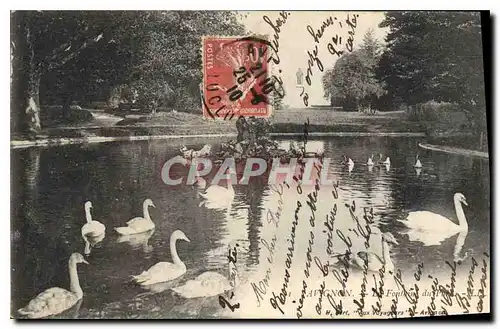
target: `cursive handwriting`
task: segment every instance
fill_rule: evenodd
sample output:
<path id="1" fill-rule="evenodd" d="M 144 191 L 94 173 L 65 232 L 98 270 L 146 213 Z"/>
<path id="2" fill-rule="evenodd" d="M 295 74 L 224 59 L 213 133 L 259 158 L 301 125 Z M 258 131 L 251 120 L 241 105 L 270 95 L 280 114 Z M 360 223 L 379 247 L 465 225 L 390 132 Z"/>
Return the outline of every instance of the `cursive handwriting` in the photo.
<path id="1" fill-rule="evenodd" d="M 350 28 L 350 30 L 348 32 L 349 35 L 348 40 L 346 47 L 346 48 L 350 53 L 351 51 L 352 53 L 354 40 L 355 30 L 357 26 L 357 18 L 360 16 L 357 14 L 352 16 L 350 20 L 349 15 L 347 15 L 346 23 Z"/>
<path id="2" fill-rule="evenodd" d="M 320 285 L 320 291 L 318 299 L 318 301 L 316 304 L 315 308 L 318 315 L 321 315 L 322 311 L 322 300 L 324 293 L 326 285 L 324 280 Z"/>
<path id="3" fill-rule="evenodd" d="M 361 296 L 359 301 L 355 299 L 354 302 L 358 307 L 357 310 L 358 314 L 362 317 L 365 304 L 366 288 L 367 283 L 368 283 L 367 279 L 368 269 L 368 256 L 363 257 L 363 264 L 362 273 L 363 277 L 362 280 L 360 296 Z M 369 244 L 370 234 L 371 236 L 371 230 L 368 224 L 366 225 L 367 229 L 367 235 L 362 234 L 364 233 L 360 226 L 359 222 L 356 216 L 354 216 L 355 205 L 353 201 L 353 207 L 348 207 L 351 214 L 355 219 L 358 224 L 357 226 L 361 233 L 361 234 L 365 239 L 364 245 L 368 248 Z"/>
<path id="4" fill-rule="evenodd" d="M 450 279 L 451 281 L 449 285 L 447 283 L 445 286 L 441 285 L 438 286 L 439 291 L 442 295 L 441 303 L 442 302 L 448 306 L 452 306 L 452 297 L 454 296 L 454 292 L 456 280 L 456 269 L 457 263 L 455 262 L 454 261 L 452 265 L 449 261 L 444 262 L 451 268 L 451 277 Z"/>
<path id="5" fill-rule="evenodd" d="M 431 279 L 433 279 L 431 288 L 432 290 L 431 302 L 427 309 L 428 312 L 430 316 L 436 315 L 436 310 L 437 310 L 436 306 L 435 301 L 437 295 L 439 282 L 437 278 L 433 278 L 431 275 L 427 276 Z"/>
<path id="6" fill-rule="evenodd" d="M 324 226 L 328 229 L 323 231 L 323 233 L 327 233 L 327 248 L 326 250 L 328 255 L 331 255 L 333 251 L 332 249 L 333 247 L 333 237 L 334 223 L 337 213 L 337 204 L 335 203 L 333 207 L 330 211 L 328 215 L 326 215 L 326 221 L 324 222 Z M 338 188 L 338 181 L 336 185 L 334 182 L 332 193 L 336 201 L 337 198 L 338 200 L 337 186 Z"/>
<path id="7" fill-rule="evenodd" d="M 268 250 L 269 254 L 269 255 L 267 258 L 268 262 L 272 264 L 273 262 L 274 264 L 274 252 L 276 245 L 277 238 L 275 234 L 273 234 L 270 245 L 265 239 L 261 238 L 261 242 L 264 247 Z"/>
<path id="8" fill-rule="evenodd" d="M 289 16 L 291 12 L 281 11 L 277 17 L 274 22 L 266 15 L 263 16 L 263 20 L 273 29 L 274 33 L 272 43 L 268 44 L 274 52 L 274 58 L 272 54 L 269 60 L 272 59 L 274 64 L 280 64 L 280 59 L 278 54 L 280 43 L 279 45 L 279 41 L 281 30 L 280 28 L 286 23 Z"/>
<path id="9" fill-rule="evenodd" d="M 310 237 L 308 241 L 308 246 L 306 254 L 306 260 L 304 272 L 306 278 L 309 278 L 310 274 L 309 270 L 311 266 L 312 258 L 311 254 L 312 252 L 312 248 L 314 244 L 314 240 L 315 236 L 313 232 L 314 231 L 310 231 Z"/>
<path id="10" fill-rule="evenodd" d="M 264 296 L 267 292 L 267 288 L 269 288 L 269 282 L 270 278 L 271 270 L 272 269 L 268 268 L 265 275 L 263 279 L 259 281 L 258 285 L 253 282 L 251 282 L 251 286 L 257 298 L 258 306 L 260 307 L 261 302 L 259 301 L 264 299 L 263 294 Z"/>
<path id="11" fill-rule="evenodd" d="M 312 67 L 313 68 L 315 64 L 317 66 L 319 71 L 322 72 L 324 71 L 324 67 L 321 61 L 318 56 L 318 45 L 315 45 L 311 53 L 311 49 L 307 51 L 308 59 L 307 64 L 306 75 L 305 80 L 310 87 L 312 83 L 311 78 L 313 75 Z M 302 97 L 304 105 L 308 107 L 308 102 L 309 96 L 307 92 L 306 91 L 305 93 L 303 88 L 301 91 L 300 97 Z"/>
<path id="12" fill-rule="evenodd" d="M 277 296 L 275 292 L 272 292 L 272 296 L 269 301 L 273 309 L 277 309 L 283 314 L 284 314 L 283 310 L 280 305 L 285 305 L 288 292 L 287 290 L 290 278 L 290 270 L 294 253 L 295 247 L 295 231 L 298 224 L 298 215 L 302 206 L 301 202 L 297 200 L 297 206 L 295 210 L 294 221 L 293 219 L 290 237 L 291 238 L 286 240 L 290 242 L 286 256 L 285 267 L 286 265 L 285 272 L 284 281 L 280 292 Z"/>
<path id="13" fill-rule="evenodd" d="M 384 288 L 383 290 L 384 285 L 385 267 L 385 263 L 379 271 L 378 269 L 378 273 L 380 278 L 378 282 L 379 285 L 377 285 L 377 279 L 375 275 L 376 274 L 373 274 L 374 284 L 374 288 L 373 286 L 372 290 L 374 294 L 377 298 L 377 302 L 373 305 L 372 306 L 372 310 L 374 314 L 380 314 L 382 306 L 382 298 L 384 294 Z"/>
<path id="14" fill-rule="evenodd" d="M 339 260 L 343 268 L 340 272 L 336 269 L 332 269 L 332 274 L 341 285 L 342 289 L 338 294 L 343 297 L 347 295 L 346 283 L 347 283 L 349 276 L 349 272 L 351 256 L 352 252 L 351 253 L 352 242 L 350 237 L 346 238 L 343 233 L 343 232 L 338 229 L 336 231 L 337 236 L 343 241 L 346 246 L 346 251 Z M 334 309 L 336 315 L 341 315 L 343 312 L 343 307 L 341 299 L 338 304 L 334 299 L 332 295 L 327 295 L 328 299 L 330 303 Z"/>
<path id="15" fill-rule="evenodd" d="M 240 303 L 237 303 L 233 305 L 221 295 L 220 294 L 218 301 L 219 299 L 219 303 L 223 309 L 224 308 L 227 306 L 233 313 L 235 310 L 240 308 Z M 234 291 L 231 296 L 231 299 L 234 295 Z"/>
<path id="16" fill-rule="evenodd" d="M 365 221 L 366 224 L 363 227 L 361 224 L 358 217 L 354 214 L 355 208 L 355 204 L 353 200 L 353 204 L 352 206 L 347 204 L 345 205 L 349 210 L 352 219 L 355 221 L 356 225 L 356 229 L 353 230 L 351 229 L 348 230 L 355 232 L 358 236 L 360 236 L 364 238 L 364 245 L 367 250 L 370 246 L 371 227 L 370 227 L 369 223 Z"/>
<path id="17" fill-rule="evenodd" d="M 399 299 L 397 295 L 395 295 L 395 300 L 394 297 L 391 301 L 390 314 L 391 318 L 397 318 L 398 313 L 397 308 L 398 303 Z"/>
<path id="18" fill-rule="evenodd" d="M 408 310 L 412 318 L 415 314 L 415 310 L 418 303 L 419 295 L 418 297 L 419 290 L 419 286 L 416 284 L 414 284 L 414 287 L 407 290 L 407 289 L 402 280 L 402 274 L 400 269 L 398 269 L 394 275 L 394 278 L 397 285 L 402 291 L 407 301 L 412 305 Z"/>
<path id="19" fill-rule="evenodd" d="M 228 257 L 227 256 L 231 270 L 229 276 L 230 286 L 234 289 L 236 285 L 237 267 L 236 269 L 237 255 L 237 251 L 236 247 L 240 246 L 236 243 L 234 248 L 229 247 Z M 220 295 L 218 299 L 220 304 L 222 308 L 228 307 L 232 312 L 240 308 L 240 303 L 231 304 L 224 296 Z M 232 299 L 234 296 L 234 292 L 231 292 L 229 299 Z"/>
<path id="20" fill-rule="evenodd" d="M 481 289 L 480 287 L 478 294 L 479 300 L 477 307 L 478 312 L 482 312 L 483 308 L 483 300 L 485 296 L 485 294 L 484 290 L 486 287 L 486 281 L 488 277 L 487 272 L 488 264 L 484 258 L 483 257 L 482 263 L 483 261 L 483 265 L 481 269 L 482 274 L 480 282 Z M 483 254 L 489 259 L 489 255 L 486 253 Z"/>
<path id="21" fill-rule="evenodd" d="M 363 260 L 363 267 L 362 272 L 363 276 L 361 286 L 360 298 L 359 301 L 355 299 L 354 302 L 357 306 L 358 307 L 356 311 L 357 311 L 361 318 L 363 316 L 363 312 L 365 304 L 364 299 L 365 301 L 366 291 L 367 280 L 368 266 L 368 257 L 364 257 Z"/>
<path id="22" fill-rule="evenodd" d="M 320 184 L 319 179 L 315 179 L 315 190 L 311 193 L 308 194 L 308 199 L 310 199 L 306 201 L 306 203 L 309 207 L 311 211 L 310 222 L 311 227 L 315 227 L 315 213 L 317 209 L 316 206 L 318 192 L 320 189 Z M 317 173 L 320 174 L 321 170 Z"/>
<path id="23" fill-rule="evenodd" d="M 276 193 L 279 197 L 277 209 L 274 213 L 269 209 L 267 211 L 266 215 L 267 221 L 269 224 L 273 222 L 277 229 L 278 225 L 279 227 L 279 222 L 283 208 L 284 204 L 283 199 L 283 191 L 284 189 L 283 184 L 279 183 L 278 186 L 274 185 L 275 184 L 270 185 L 270 189 Z"/>
<path id="24" fill-rule="evenodd" d="M 322 22 L 321 27 L 321 28 L 315 31 L 311 25 L 307 25 L 307 30 L 309 33 L 313 38 L 316 43 L 320 43 L 319 42 L 323 35 L 326 28 L 334 24 L 334 20 L 337 20 L 337 18 L 332 18 L 334 17 L 330 16 Z"/>
<path id="25" fill-rule="evenodd" d="M 296 309 L 297 311 L 296 315 L 299 320 L 302 316 L 302 310 L 304 303 L 306 293 L 307 285 L 306 281 L 304 280 L 302 281 L 303 287 L 301 291 L 301 296 L 299 299 L 299 304 Z"/>
<path id="26" fill-rule="evenodd" d="M 467 297 L 470 301 L 471 299 L 473 294 L 474 280 L 473 276 L 475 272 L 475 268 L 477 268 L 478 264 L 476 260 L 472 256 L 472 264 L 470 269 L 469 272 L 467 284 Z"/>

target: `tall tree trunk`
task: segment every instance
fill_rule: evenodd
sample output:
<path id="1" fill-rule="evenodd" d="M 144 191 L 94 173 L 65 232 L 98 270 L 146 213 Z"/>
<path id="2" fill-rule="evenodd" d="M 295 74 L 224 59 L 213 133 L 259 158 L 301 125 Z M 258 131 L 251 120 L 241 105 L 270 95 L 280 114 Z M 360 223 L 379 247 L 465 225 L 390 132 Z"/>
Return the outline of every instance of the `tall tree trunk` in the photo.
<path id="1" fill-rule="evenodd" d="M 28 88 L 26 98 L 27 106 L 25 107 L 26 123 L 27 129 L 30 134 L 35 134 L 39 133 L 41 129 L 40 116 L 40 106 L 39 93 L 41 76 L 41 72 L 38 68 L 29 72 L 28 83 Z"/>
<path id="2" fill-rule="evenodd" d="M 13 43 L 12 66 L 12 97 L 11 108 L 12 132 L 24 135 L 34 136 L 39 133 L 41 129 L 40 118 L 40 105 L 39 96 L 40 82 L 42 74 L 42 68 L 35 56 L 32 32 L 29 27 L 28 22 L 26 22 L 27 13 L 18 12 L 12 22 L 13 28 Z"/>

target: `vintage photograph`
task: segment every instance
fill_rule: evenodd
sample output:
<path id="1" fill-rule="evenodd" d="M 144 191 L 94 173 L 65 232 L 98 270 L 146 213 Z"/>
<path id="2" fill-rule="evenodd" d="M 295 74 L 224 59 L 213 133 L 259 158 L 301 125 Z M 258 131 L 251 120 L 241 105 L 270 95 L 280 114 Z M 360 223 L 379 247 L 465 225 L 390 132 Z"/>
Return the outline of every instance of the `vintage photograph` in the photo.
<path id="1" fill-rule="evenodd" d="M 490 12 L 470 11 L 26 11 L 10 11 L 10 170 L 11 319 L 388 319 L 490 314 L 491 293 L 490 172 L 488 121 L 492 111 L 488 86 L 491 67 Z"/>

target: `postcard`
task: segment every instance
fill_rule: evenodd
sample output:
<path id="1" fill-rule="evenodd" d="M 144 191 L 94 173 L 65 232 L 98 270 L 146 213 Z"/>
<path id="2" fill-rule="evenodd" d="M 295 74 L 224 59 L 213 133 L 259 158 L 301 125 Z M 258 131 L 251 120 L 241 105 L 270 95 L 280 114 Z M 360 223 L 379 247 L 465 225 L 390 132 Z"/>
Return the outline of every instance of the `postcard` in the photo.
<path id="1" fill-rule="evenodd" d="M 11 318 L 22 319 L 386 319 L 491 315 L 491 227 L 489 137 L 486 123 L 491 106 L 486 93 L 485 71 L 491 70 L 488 56 L 489 12 L 456 11 L 11 11 Z"/>

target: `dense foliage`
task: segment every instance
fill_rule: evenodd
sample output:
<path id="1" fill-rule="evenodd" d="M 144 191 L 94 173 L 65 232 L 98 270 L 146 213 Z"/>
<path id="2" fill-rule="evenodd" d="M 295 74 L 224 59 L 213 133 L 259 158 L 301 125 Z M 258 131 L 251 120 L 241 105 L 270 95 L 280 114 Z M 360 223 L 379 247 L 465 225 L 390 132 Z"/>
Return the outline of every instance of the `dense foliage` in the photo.
<path id="1" fill-rule="evenodd" d="M 126 102 L 132 98 L 144 107 L 155 109 L 162 106 L 183 110 L 199 109 L 200 104 L 201 62 L 201 36 L 206 35 L 228 35 L 243 34 L 243 29 L 234 12 L 216 11 L 67 11 L 16 11 L 11 13 L 12 99 L 12 132 L 35 133 L 40 132 L 40 108 L 43 112 L 46 104 L 62 104 L 66 112 L 70 110 L 72 101 L 87 102 L 104 99 L 112 104 L 114 99 L 123 97 Z"/>
<path id="2" fill-rule="evenodd" d="M 387 47 L 382 56 L 378 71 L 378 77 L 387 84 L 387 88 L 391 94 L 395 105 L 403 103 L 412 106 L 432 100 L 454 103 L 468 116 L 471 122 L 480 128 L 485 128 L 485 105 L 481 21 L 479 13 L 469 12 L 391 12 L 386 14 L 385 20 L 381 23 L 381 27 L 390 27 L 386 40 Z"/>
<path id="3" fill-rule="evenodd" d="M 371 108 L 373 102 L 379 97 L 385 94 L 383 86 L 375 77 L 375 70 L 379 60 L 380 49 L 380 45 L 374 37 L 372 30 L 369 30 L 364 37 L 363 42 L 359 50 L 356 50 L 351 53 L 346 53 L 336 61 L 334 68 L 326 72 L 322 79 L 323 85 L 325 92 L 325 97 L 331 101 L 332 105 L 344 107 L 345 110 L 357 110 L 367 108 Z"/>
<path id="4" fill-rule="evenodd" d="M 476 12 L 437 12 L 411 11 L 409 12 L 388 12 L 379 27 L 390 28 L 385 40 L 385 47 L 381 48 L 372 35 L 367 34 L 359 49 L 338 59 L 333 70 L 328 71 L 323 78 L 325 97 L 332 100 L 333 104 L 349 109 L 358 109 L 372 105 L 381 110 L 408 109 L 413 119 L 417 118 L 439 120 L 443 117 L 443 123 L 449 122 L 448 115 L 430 114 L 433 109 L 444 108 L 440 113 L 450 113 L 451 108 L 467 117 L 468 127 L 463 126 L 461 119 L 456 128 L 479 132 L 486 132 L 486 118 L 481 20 L 480 14 Z"/>

